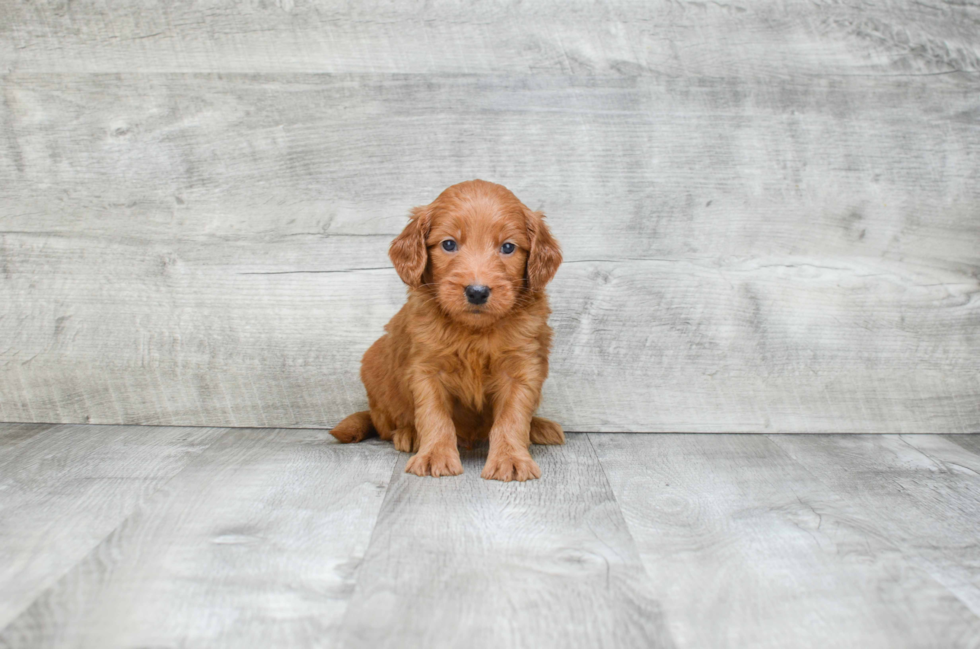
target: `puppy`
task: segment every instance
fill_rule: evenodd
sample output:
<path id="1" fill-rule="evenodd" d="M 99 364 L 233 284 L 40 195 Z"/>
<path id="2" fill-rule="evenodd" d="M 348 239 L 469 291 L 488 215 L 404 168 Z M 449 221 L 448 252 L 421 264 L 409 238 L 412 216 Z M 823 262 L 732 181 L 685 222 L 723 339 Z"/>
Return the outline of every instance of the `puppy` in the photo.
<path id="1" fill-rule="evenodd" d="M 550 310 L 544 288 L 556 273 L 563 257 L 540 212 L 531 211 L 503 186 L 475 179 L 449 187 L 430 204 L 412 209 L 410 222 L 391 244 L 389 255 L 401 279 L 408 287 L 408 301 L 385 327 L 386 333 L 369 348 L 362 360 L 361 377 L 367 391 L 370 410 L 349 415 L 330 432 L 341 442 L 357 442 L 374 433 L 393 441 L 398 451 L 415 451 L 405 470 L 420 476 L 447 476 L 463 473 L 457 443 L 471 444 L 489 438 L 489 455 L 481 477 L 505 481 L 540 478 L 540 469 L 530 455 L 529 444 L 564 444 L 564 433 L 558 423 L 532 416 L 539 404 L 542 385 L 547 376 L 552 331 L 547 322 Z"/>

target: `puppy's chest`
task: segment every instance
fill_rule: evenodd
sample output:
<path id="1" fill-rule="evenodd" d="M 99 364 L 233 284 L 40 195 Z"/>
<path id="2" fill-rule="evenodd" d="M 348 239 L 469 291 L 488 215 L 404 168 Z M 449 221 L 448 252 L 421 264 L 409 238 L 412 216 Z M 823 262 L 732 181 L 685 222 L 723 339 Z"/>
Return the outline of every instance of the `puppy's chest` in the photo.
<path id="1" fill-rule="evenodd" d="M 494 383 L 493 379 L 492 358 L 490 353 L 477 349 L 458 350 L 443 357 L 442 377 L 443 381 L 450 393 L 466 406 L 478 411 L 482 410 L 486 399 Z"/>

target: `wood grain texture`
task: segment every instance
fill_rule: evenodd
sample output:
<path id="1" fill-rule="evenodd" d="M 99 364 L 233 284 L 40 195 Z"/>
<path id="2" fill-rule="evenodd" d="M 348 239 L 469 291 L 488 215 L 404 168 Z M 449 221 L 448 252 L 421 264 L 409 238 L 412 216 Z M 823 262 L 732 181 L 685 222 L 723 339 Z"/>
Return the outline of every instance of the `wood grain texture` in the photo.
<path id="1" fill-rule="evenodd" d="M 976 456 L 980 456 L 980 435 L 976 434 L 971 435 L 960 435 L 947 437 L 948 440 L 960 446 Z"/>
<path id="2" fill-rule="evenodd" d="M 217 437 L 217 431 L 204 428 L 160 428 L 55 426 L 11 447 L 0 446 L 0 618 L 0 629 L 16 617 L 39 595 L 86 555 Z M 0 430 L 18 430 L 18 425 L 0 424 Z"/>
<path id="3" fill-rule="evenodd" d="M 682 76 L 764 76 L 890 73 L 905 74 L 942 73 L 954 70 L 980 70 L 976 33 L 980 12 L 974 3 L 957 1 L 825 3 L 808 0 L 727 2 L 617 0 L 599 3 L 577 0 L 558 3 L 509 0 L 487 4 L 470 0 L 389 3 L 348 0 L 287 0 L 241 3 L 230 0 L 196 0 L 159 6 L 134 0 L 52 2 L 48 3 L 4 3 L 0 10 L 0 71 L 145 72 L 507 73 Z"/>
<path id="4" fill-rule="evenodd" d="M 367 545 L 398 452 L 380 441 L 342 447 L 324 431 L 236 430 L 223 431 L 222 437 L 166 484 L 165 488 L 130 517 L 0 633 L 0 647 L 131 647 L 136 646 L 281 647 L 334 646 L 335 630 L 353 589 L 353 575 Z"/>
<path id="5" fill-rule="evenodd" d="M 820 647 L 844 645 L 866 647 L 968 647 L 980 642 L 980 618 L 893 541 L 888 530 L 878 527 L 878 514 L 816 478 L 765 436 L 747 435 L 590 435 L 637 546 L 678 647 Z M 870 485 L 894 479 L 888 466 L 861 478 Z M 816 449 L 829 437 L 805 436 Z M 960 512 L 959 524 L 967 524 L 971 515 Z M 961 552 L 957 558 L 968 563 L 972 559 Z"/>
<path id="6" fill-rule="evenodd" d="M 25 424 L 7 423 L 0 425 L 0 452 L 9 452 L 11 448 L 22 443 L 39 434 L 53 427 L 53 424 Z"/>
<path id="7" fill-rule="evenodd" d="M 980 616 L 980 555 L 977 544 L 977 523 L 980 519 L 980 458 L 949 440 L 932 436 L 836 436 L 811 440 L 780 436 L 773 440 L 831 489 L 858 504 L 868 515 L 875 526 L 919 565 L 950 590 L 976 614 Z"/>
<path id="8" fill-rule="evenodd" d="M 568 259 L 551 287 L 557 341 L 542 411 L 574 431 L 972 432 L 980 429 L 980 383 L 974 363 L 980 352 L 980 103 L 980 79 L 968 74 L 813 78 L 800 73 L 784 78 L 713 78 L 378 75 L 6 74 L 0 121 L 6 153 L 0 163 L 0 276 L 0 420 L 257 426 L 329 426 L 367 401 L 357 376 L 359 358 L 403 300 L 403 289 L 384 254 L 410 206 L 430 201 L 445 185 L 481 176 L 507 184 L 533 207 L 545 209 Z"/>
<path id="9" fill-rule="evenodd" d="M 976 647 L 980 641 L 975 527 L 980 507 L 980 455 L 969 450 L 974 436 L 822 435 L 570 435 L 566 447 L 533 447 L 544 478 L 525 484 L 488 482 L 479 477 L 486 449 L 464 452 L 465 473 L 457 478 L 421 479 L 403 473 L 406 455 L 377 440 L 340 446 L 323 430 L 188 429 L 55 425 L 0 451 L 0 647 L 236 647 L 390 646 L 737 647 Z M 0 440 L 25 431 L 23 425 L 0 425 Z"/>
<path id="10" fill-rule="evenodd" d="M 532 447 L 543 473 L 542 479 L 516 485 L 480 479 L 486 449 L 463 452 L 464 475 L 450 478 L 421 478 L 404 473 L 402 463 L 397 465 L 369 547 L 357 576 L 357 585 L 341 630 L 342 643 L 351 647 L 633 647 L 673 646 L 632 540 L 591 445 L 585 435 L 570 435 L 564 447 Z"/>

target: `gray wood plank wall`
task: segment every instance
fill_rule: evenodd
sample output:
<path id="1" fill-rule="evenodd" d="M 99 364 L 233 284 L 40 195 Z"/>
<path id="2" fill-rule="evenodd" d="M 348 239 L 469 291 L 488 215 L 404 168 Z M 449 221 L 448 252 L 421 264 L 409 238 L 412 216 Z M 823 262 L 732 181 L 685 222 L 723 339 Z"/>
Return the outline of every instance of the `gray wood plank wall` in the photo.
<path id="1" fill-rule="evenodd" d="M 411 206 L 428 202 L 448 184 L 477 177 L 504 183 L 531 206 L 546 211 L 567 259 L 551 288 L 557 342 L 541 412 L 578 431 L 971 432 L 980 428 L 980 8 L 965 2 L 867 3 L 859 7 L 808 2 L 394 3 L 275 2 L 244 6 L 224 0 L 167 4 L 82 2 L 0 3 L 0 421 L 245 426 L 329 426 L 367 402 L 357 376 L 360 356 L 405 297 L 385 252 Z"/>

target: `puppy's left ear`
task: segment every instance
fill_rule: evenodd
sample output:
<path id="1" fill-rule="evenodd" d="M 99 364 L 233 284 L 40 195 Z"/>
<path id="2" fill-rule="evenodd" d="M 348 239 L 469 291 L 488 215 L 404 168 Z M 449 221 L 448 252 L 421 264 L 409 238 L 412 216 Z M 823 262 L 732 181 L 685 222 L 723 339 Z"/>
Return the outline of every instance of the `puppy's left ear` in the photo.
<path id="1" fill-rule="evenodd" d="M 527 268 L 526 273 L 528 286 L 532 291 L 541 290 L 551 281 L 562 261 L 562 254 L 559 246 L 544 221 L 544 213 L 525 209 L 526 227 L 530 242 L 530 249 L 527 261 Z"/>
<path id="2" fill-rule="evenodd" d="M 430 206 L 424 206 L 411 209 L 411 221 L 393 241 L 389 249 L 389 256 L 395 268 L 403 282 L 412 288 L 419 288 L 428 259 L 426 241 L 429 232 L 431 220 L 431 213 Z"/>

